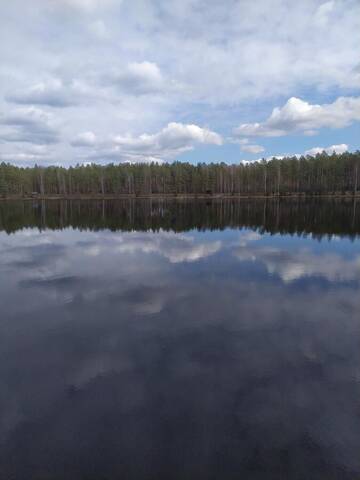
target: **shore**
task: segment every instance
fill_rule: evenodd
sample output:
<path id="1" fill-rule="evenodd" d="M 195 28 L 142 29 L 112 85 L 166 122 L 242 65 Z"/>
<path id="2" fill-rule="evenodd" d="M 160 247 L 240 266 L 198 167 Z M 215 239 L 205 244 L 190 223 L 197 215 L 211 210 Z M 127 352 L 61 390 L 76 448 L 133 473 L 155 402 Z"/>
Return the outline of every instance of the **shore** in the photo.
<path id="1" fill-rule="evenodd" d="M 309 198 L 345 198 L 349 199 L 360 198 L 360 192 L 356 193 L 356 194 L 348 192 L 349 193 L 341 193 L 313 194 L 304 193 L 294 194 L 272 194 L 268 195 L 256 194 L 242 195 L 244 194 L 139 194 L 101 195 L 88 194 L 60 195 L 56 194 L 46 195 L 29 195 L 25 196 L 15 195 L 0 197 L 0 201 L 17 200 L 17 201 L 22 200 L 26 201 L 29 200 L 110 200 L 143 199 L 158 199 L 156 200 L 166 199 L 183 200 L 190 199 L 195 200 L 199 199 L 203 200 L 222 199 L 285 199 L 298 198 L 302 199 Z"/>

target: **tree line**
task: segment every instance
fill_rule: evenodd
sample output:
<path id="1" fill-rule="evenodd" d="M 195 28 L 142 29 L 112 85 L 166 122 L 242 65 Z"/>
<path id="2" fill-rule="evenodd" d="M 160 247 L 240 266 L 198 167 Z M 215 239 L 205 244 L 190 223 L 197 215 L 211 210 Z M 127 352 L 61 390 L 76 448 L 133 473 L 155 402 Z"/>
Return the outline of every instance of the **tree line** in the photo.
<path id="1" fill-rule="evenodd" d="M 59 195 L 63 196 L 90 195 L 129 195 L 133 196 L 150 195 L 205 195 L 214 194 L 237 195 L 258 195 L 267 196 L 297 194 L 355 194 L 359 193 L 360 173 L 360 150 L 353 153 L 334 154 L 329 155 L 324 152 L 315 156 L 287 157 L 280 159 L 262 160 L 247 164 L 201 163 L 194 165 L 186 162 L 139 164 L 126 163 L 101 165 L 93 164 L 72 167 L 48 166 L 20 167 L 5 163 L 0 163 L 0 196 Z"/>

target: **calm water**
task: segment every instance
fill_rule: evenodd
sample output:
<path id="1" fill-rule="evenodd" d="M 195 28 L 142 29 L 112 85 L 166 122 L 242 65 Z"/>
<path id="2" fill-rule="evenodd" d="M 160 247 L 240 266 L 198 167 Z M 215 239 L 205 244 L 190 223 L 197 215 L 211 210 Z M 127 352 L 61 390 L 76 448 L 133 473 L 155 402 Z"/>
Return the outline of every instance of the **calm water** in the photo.
<path id="1" fill-rule="evenodd" d="M 197 203 L 141 200 L 110 202 L 0 202 L 0 479 L 19 480 L 68 479 L 72 480 L 273 479 L 360 479 L 360 228 L 360 207 L 350 201 L 201 201 Z"/>

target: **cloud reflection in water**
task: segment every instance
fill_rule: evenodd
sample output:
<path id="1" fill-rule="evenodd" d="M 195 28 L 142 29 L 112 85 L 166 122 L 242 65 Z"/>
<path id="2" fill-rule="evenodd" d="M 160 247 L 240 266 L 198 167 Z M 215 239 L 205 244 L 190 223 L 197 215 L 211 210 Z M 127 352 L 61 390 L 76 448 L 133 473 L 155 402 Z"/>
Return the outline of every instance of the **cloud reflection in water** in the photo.
<path id="1" fill-rule="evenodd" d="M 359 354 L 360 325 L 359 246 L 344 239 L 320 244 L 310 239 L 263 235 L 251 230 L 216 232 L 92 232 L 67 229 L 60 231 L 25 230 L 10 236 L 0 233 L 0 290 L 3 301 L 0 325 L 0 373 L 2 384 L 0 399 L 0 473 L 3 478 L 56 478 L 54 472 L 60 472 L 68 478 L 77 479 L 79 470 L 84 478 L 209 478 L 209 471 L 218 478 L 278 479 L 281 471 L 289 478 L 353 478 L 360 473 Z"/>

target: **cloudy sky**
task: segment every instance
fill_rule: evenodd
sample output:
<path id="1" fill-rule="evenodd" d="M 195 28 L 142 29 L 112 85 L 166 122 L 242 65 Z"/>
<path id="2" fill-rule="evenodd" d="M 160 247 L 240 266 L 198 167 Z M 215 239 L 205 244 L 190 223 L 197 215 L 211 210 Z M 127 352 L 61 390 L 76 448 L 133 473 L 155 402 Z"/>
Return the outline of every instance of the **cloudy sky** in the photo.
<path id="1" fill-rule="evenodd" d="M 0 160 L 21 165 L 73 164 L 85 162 L 162 161 L 222 161 L 234 163 L 277 155 L 354 150 L 360 149 L 360 0 L 257 0 L 18 0 L 0 1 Z"/>

